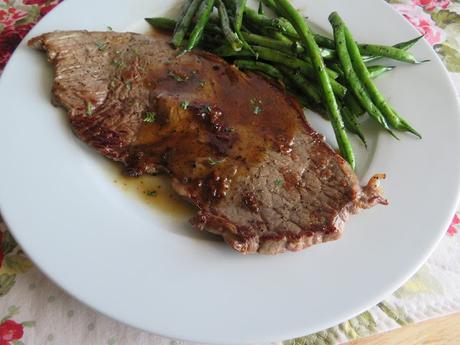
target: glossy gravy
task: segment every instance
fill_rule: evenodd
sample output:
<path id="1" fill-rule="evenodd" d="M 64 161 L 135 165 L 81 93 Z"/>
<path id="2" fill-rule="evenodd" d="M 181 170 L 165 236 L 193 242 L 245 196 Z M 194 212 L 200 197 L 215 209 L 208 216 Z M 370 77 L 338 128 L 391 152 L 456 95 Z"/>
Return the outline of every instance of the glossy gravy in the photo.
<path id="1" fill-rule="evenodd" d="M 113 171 L 115 172 L 115 176 L 113 180 L 114 184 L 120 188 L 129 195 L 137 198 L 150 207 L 169 215 L 177 217 L 190 218 L 196 213 L 196 209 L 188 202 L 184 200 L 172 189 L 169 177 L 160 175 L 156 176 L 150 175 L 146 175 L 139 177 L 129 177 L 122 174 L 120 165 L 116 164 L 113 164 Z"/>

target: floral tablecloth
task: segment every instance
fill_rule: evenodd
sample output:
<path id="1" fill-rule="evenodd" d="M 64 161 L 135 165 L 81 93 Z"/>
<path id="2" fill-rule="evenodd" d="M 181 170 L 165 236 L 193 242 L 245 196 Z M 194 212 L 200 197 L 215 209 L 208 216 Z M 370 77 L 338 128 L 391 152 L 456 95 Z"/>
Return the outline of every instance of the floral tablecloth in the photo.
<path id="1" fill-rule="evenodd" d="M 0 345 L 46 344 L 69 345 L 116 345 L 177 344 L 181 343 L 134 329 L 103 316 L 83 305 L 64 292 L 37 270 L 15 242 L 0 217 Z M 422 320 L 460 311 L 460 238 L 459 232 L 460 217 L 456 215 L 443 240 L 433 255 L 417 274 L 386 300 L 355 318 L 329 329 L 297 339 L 285 341 L 283 345 L 336 344 L 371 335 Z M 386 0 L 421 32 L 443 60 L 460 93 L 460 0 Z M 58 4 L 60 0 L 0 0 L 0 73 L 17 45 L 38 20 Z"/>

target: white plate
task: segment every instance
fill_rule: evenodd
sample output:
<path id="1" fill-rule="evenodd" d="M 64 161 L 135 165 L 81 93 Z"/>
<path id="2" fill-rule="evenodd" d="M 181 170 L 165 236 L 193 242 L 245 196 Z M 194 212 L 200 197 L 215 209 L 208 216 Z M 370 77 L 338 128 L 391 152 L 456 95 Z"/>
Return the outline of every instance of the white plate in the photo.
<path id="1" fill-rule="evenodd" d="M 388 172 L 388 178 L 384 183 L 385 193 L 391 202 L 389 207 L 377 207 L 352 218 L 343 239 L 298 253 L 270 257 L 257 255 L 245 257 L 227 248 L 223 243 L 196 236 L 183 220 L 148 208 L 141 202 L 126 196 L 107 176 L 104 161 L 72 135 L 63 112 L 50 104 L 51 68 L 42 54 L 26 47 L 23 41 L 6 68 L 0 85 L 1 118 L 0 155 L 2 159 L 0 173 L 0 191 L 1 209 L 14 235 L 33 260 L 48 276 L 73 295 L 94 308 L 125 323 L 169 337 L 212 343 L 242 344 L 286 339 L 327 328 L 359 313 L 383 299 L 412 275 L 428 256 L 444 233 L 452 216 L 459 196 L 460 166 L 454 155 L 460 151 L 459 112 L 456 95 L 441 62 L 425 42 L 419 43 L 413 50 L 416 56 L 432 62 L 417 66 L 402 66 L 378 81 L 381 90 L 425 137 L 420 141 L 404 134 L 398 142 L 384 133 L 373 139 L 377 146 L 366 156 L 360 155 L 359 175 L 365 180 L 375 172 Z M 37 25 L 27 38 L 56 29 L 105 30 L 108 24 L 118 31 L 131 29 L 144 30 L 142 17 L 166 14 L 177 8 L 177 1 L 126 0 L 67 0 Z M 382 1 L 370 0 L 295 1 L 318 26 L 328 29 L 327 16 L 334 9 L 341 13 L 359 40 L 389 44 L 416 37 L 416 31 Z"/>

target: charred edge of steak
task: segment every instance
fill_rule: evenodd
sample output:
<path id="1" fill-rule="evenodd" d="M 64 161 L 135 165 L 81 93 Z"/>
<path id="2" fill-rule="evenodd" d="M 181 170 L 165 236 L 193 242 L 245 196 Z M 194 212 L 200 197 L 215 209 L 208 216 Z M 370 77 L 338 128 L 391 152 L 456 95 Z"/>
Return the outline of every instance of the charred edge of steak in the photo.
<path id="1" fill-rule="evenodd" d="M 244 254 L 252 254 L 257 253 L 270 255 L 282 253 L 289 251 L 299 251 L 307 248 L 313 245 L 319 244 L 339 239 L 342 235 L 345 222 L 350 214 L 354 214 L 363 209 L 367 209 L 379 204 L 388 205 L 388 201 L 382 196 L 382 192 L 379 181 L 385 178 L 385 174 L 376 174 L 369 181 L 367 185 L 363 187 L 354 200 L 337 215 L 328 225 L 322 226 L 316 225 L 296 233 L 282 230 L 275 232 L 261 234 L 253 228 L 246 226 L 239 226 L 226 218 L 207 211 L 201 211 L 189 222 L 200 231 L 206 230 L 217 235 L 221 235 L 228 244 L 235 250 Z M 247 193 L 244 197 L 245 206 L 254 210 L 253 206 L 255 196 L 251 193 Z M 182 191 L 181 195 L 187 197 L 187 193 Z M 181 189 L 176 183 L 176 188 Z"/>

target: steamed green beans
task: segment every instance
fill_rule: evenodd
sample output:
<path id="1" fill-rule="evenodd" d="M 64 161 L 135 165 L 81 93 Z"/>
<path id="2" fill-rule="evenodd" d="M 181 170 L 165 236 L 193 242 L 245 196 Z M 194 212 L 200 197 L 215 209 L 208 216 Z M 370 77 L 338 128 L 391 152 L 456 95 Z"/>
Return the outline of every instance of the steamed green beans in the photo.
<path id="1" fill-rule="evenodd" d="M 200 0 L 188 0 L 185 4 L 179 19 L 174 30 L 173 36 L 171 42 L 176 48 L 180 47 L 184 38 L 186 34 L 189 29 L 193 19 L 202 1 Z"/>
<path id="2" fill-rule="evenodd" d="M 394 128 L 400 131 L 407 131 L 419 137 L 421 137 L 419 133 L 411 126 L 397 113 L 393 110 L 385 98 L 380 92 L 372 80 L 369 72 L 363 60 L 358 47 L 351 33 L 337 13 L 333 12 L 330 16 L 337 26 L 343 27 L 347 47 L 353 66 L 361 81 L 367 90 L 368 93 L 376 106 L 384 116 L 387 122 Z"/>
<path id="3" fill-rule="evenodd" d="M 339 107 L 333 91 L 329 76 L 326 71 L 326 67 L 320 53 L 319 48 L 316 42 L 313 34 L 300 13 L 294 9 L 288 0 L 277 0 L 276 3 L 286 15 L 296 29 L 302 41 L 306 46 L 316 72 L 318 80 L 322 89 L 323 95 L 330 118 L 341 154 L 348 162 L 353 169 L 355 168 L 355 159 L 351 144 L 347 136 Z"/>
<path id="4" fill-rule="evenodd" d="M 252 70 L 258 71 L 263 73 L 267 75 L 276 80 L 284 80 L 283 76 L 279 70 L 275 67 L 269 64 L 258 61 L 246 60 L 240 59 L 238 59 L 234 61 L 234 65 L 241 69 Z"/>
<path id="5" fill-rule="evenodd" d="M 201 39 L 206 25 L 209 20 L 210 15 L 212 11 L 214 3 L 214 0 L 203 0 L 197 13 L 198 20 L 193 30 L 190 35 L 187 46 L 186 51 L 190 51 L 197 46 Z"/>
<path id="6" fill-rule="evenodd" d="M 216 5 L 217 5 L 220 22 L 221 28 L 224 35 L 233 50 L 237 51 L 242 50 L 243 44 L 236 33 L 231 29 L 229 17 L 224 3 L 220 0 L 216 0 Z"/>
<path id="7" fill-rule="evenodd" d="M 335 43 L 336 43 L 336 51 L 338 55 L 344 75 L 351 89 L 362 107 L 384 128 L 391 133 L 391 130 L 386 119 L 379 109 L 374 104 L 371 98 L 359 78 L 353 67 L 351 59 L 348 52 L 345 31 L 343 27 L 338 20 L 336 16 L 332 14 L 328 19 L 333 27 Z"/>

